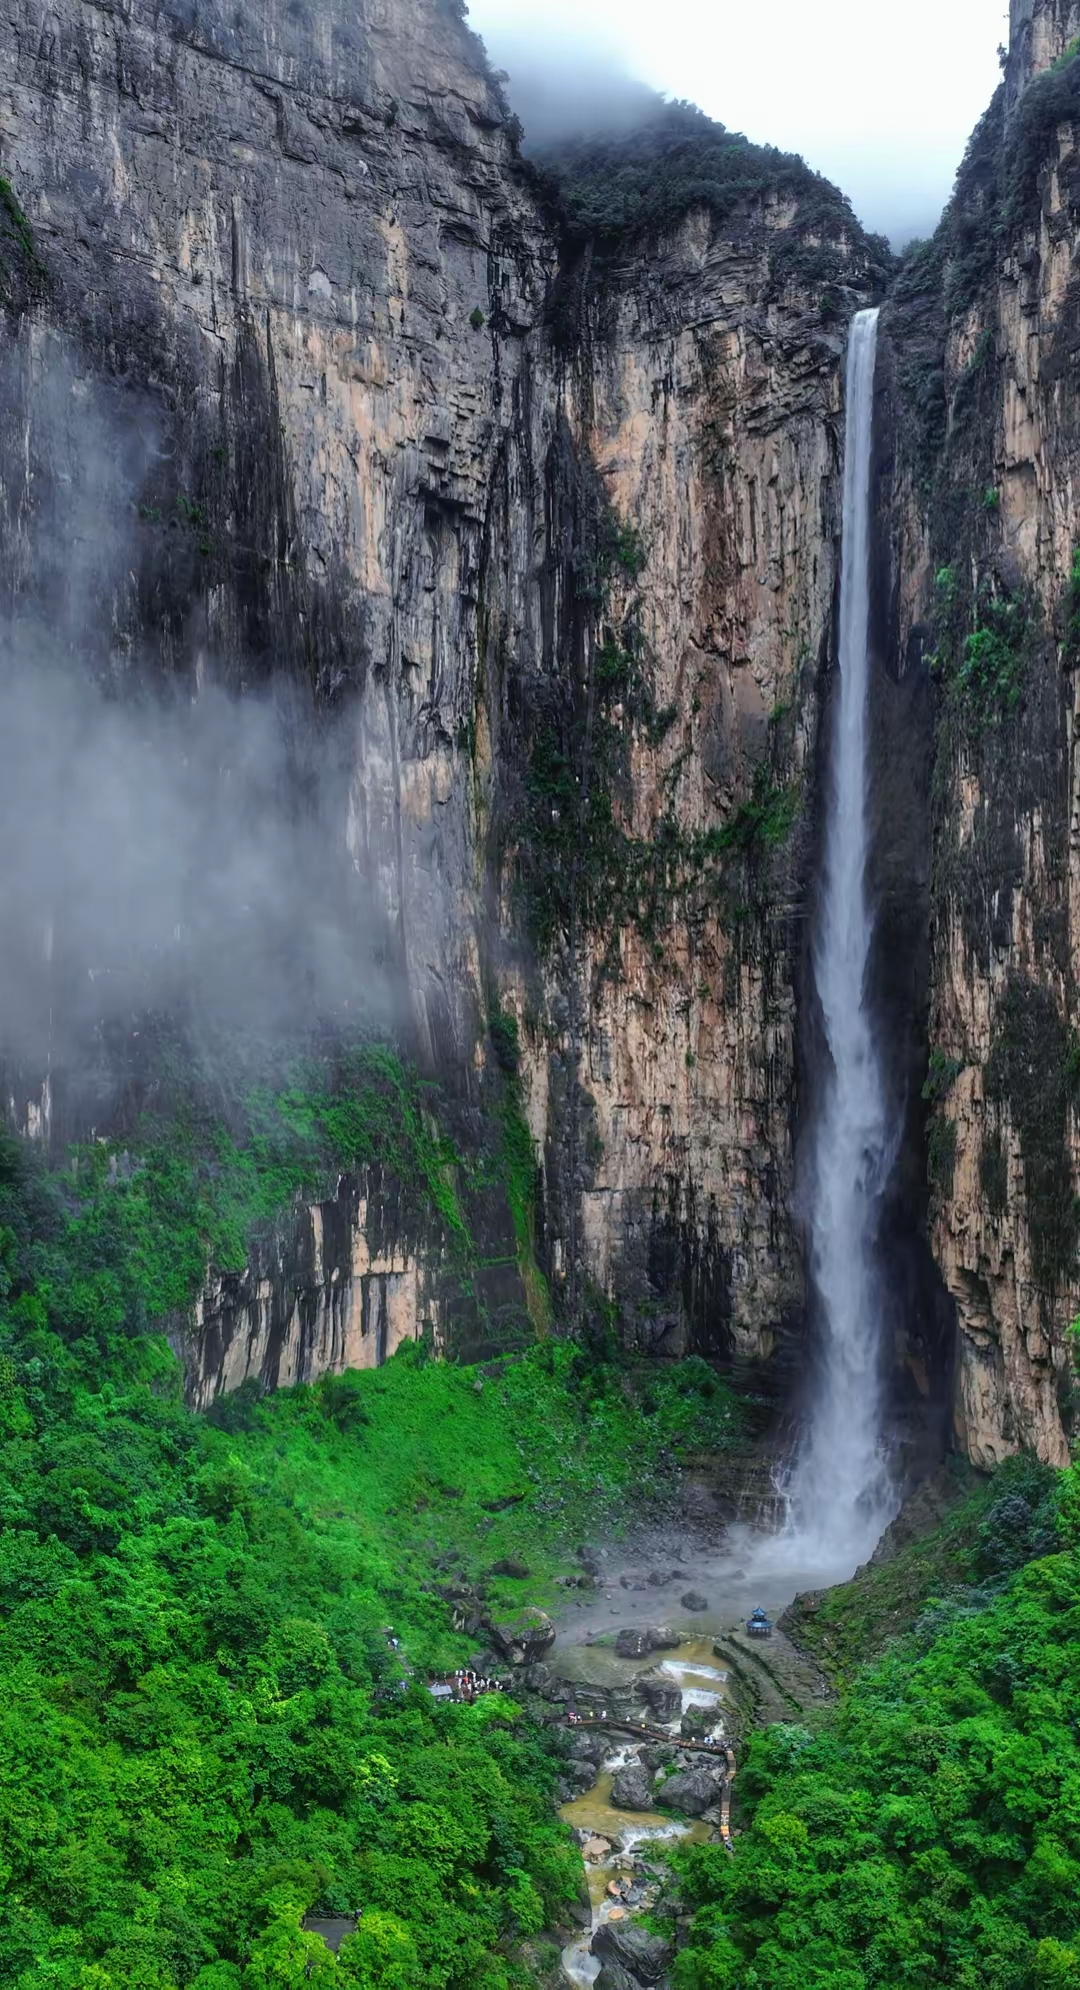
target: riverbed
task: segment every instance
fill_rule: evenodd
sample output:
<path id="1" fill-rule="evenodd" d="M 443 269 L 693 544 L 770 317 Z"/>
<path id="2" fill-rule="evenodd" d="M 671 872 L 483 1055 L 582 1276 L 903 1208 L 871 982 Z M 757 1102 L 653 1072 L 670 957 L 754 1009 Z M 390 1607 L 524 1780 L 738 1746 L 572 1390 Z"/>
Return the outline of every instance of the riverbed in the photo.
<path id="1" fill-rule="evenodd" d="M 715 1735 L 724 1733 L 729 1678 L 713 1642 L 738 1626 L 759 1606 L 775 1619 L 801 1590 L 828 1586 L 853 1574 L 852 1568 L 785 1567 L 774 1543 L 747 1532 L 726 1537 L 722 1548 L 698 1541 L 652 1539 L 629 1561 L 600 1556 L 596 1588 L 569 1603 L 548 1663 L 560 1678 L 579 1689 L 581 1709 L 608 1693 L 621 1712 L 643 1674 L 670 1681 L 681 1693 L 680 1714 L 668 1723 L 644 1711 L 634 1716 L 654 1728 L 663 1728 L 678 1746 L 681 1717 L 691 1709 L 703 1709 Z M 714 1822 L 676 1818 L 654 1810 L 628 1811 L 612 1804 L 612 1779 L 637 1756 L 639 1746 L 611 1733 L 609 1749 L 590 1789 L 562 1805 L 560 1814 L 582 1841 L 593 1917 L 591 1926 L 564 1949 L 562 1960 L 564 1979 L 577 1990 L 588 1990 L 599 1974 L 600 1962 L 589 1950 L 594 1933 L 604 1920 L 646 1910 L 658 1894 L 649 1872 L 666 1845 L 714 1840 L 718 1834 Z M 619 1630 L 664 1627 L 679 1642 L 636 1658 L 622 1657 L 613 1647 Z M 693 1596 L 699 1607 L 690 1608 L 682 1599 Z"/>

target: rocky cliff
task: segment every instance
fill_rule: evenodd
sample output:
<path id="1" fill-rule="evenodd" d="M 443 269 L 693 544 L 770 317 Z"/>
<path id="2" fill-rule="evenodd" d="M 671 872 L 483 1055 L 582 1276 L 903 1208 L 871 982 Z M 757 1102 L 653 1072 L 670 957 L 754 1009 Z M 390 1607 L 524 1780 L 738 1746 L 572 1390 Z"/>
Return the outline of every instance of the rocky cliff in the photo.
<path id="1" fill-rule="evenodd" d="M 317 19 L 272 0 L 230 14 L 177 1 L 81 6 L 8 0 L 0 58 L 4 337 L 0 433 L 0 533 L 13 627 L 47 630 L 113 709 L 167 689 L 197 718 L 219 701 L 272 714 L 264 737 L 211 734 L 214 824 L 177 887 L 178 921 L 199 922 L 238 829 L 218 812 L 242 761 L 269 819 L 283 790 L 315 853 L 289 884 L 306 917 L 291 929 L 289 1002 L 387 1019 L 464 1106 L 481 1101 L 490 1016 L 510 1012 L 520 1026 L 522 1089 L 539 1171 L 537 1249 L 559 1298 L 610 1297 L 632 1344 L 768 1356 L 802 1301 L 791 1211 L 795 1004 L 821 687 L 827 680 L 837 557 L 842 358 L 847 310 L 875 281 L 874 252 L 830 190 L 788 179 L 617 238 L 567 228 L 518 157 L 512 121 L 453 0 L 334 0 Z M 56 1141 L 100 1127 L 145 1093 L 146 977 L 101 1011 L 117 962 L 92 960 L 28 887 L 24 953 L 41 963 L 5 1085 L 16 1120 Z M 283 1335 L 289 1374 L 351 1358 L 368 1274 L 403 1280 L 384 1339 L 415 1330 L 434 1272 L 381 1251 L 355 1184 L 328 1284 L 323 1210 L 304 1215 L 284 1261 L 252 1267 L 247 1287 L 208 1290 L 196 1392 L 276 1367 Z M 243 949 L 252 891 L 277 908 L 262 829 L 220 893 L 226 916 L 182 980 L 186 1014 Z M 79 895 L 98 934 L 114 915 L 88 862 Z M 253 955 L 238 980 L 243 1013 L 266 980 Z M 340 937 L 330 997 L 320 981 L 329 927 Z M 164 914 L 153 974 L 173 944 Z"/>
<path id="2" fill-rule="evenodd" d="M 1080 1310 L 1076 1013 L 1078 926 L 1076 695 L 1080 593 L 1080 402 L 1076 372 L 1080 227 L 1080 64 L 1076 57 L 1077 9 L 1056 0 L 1013 0 L 1011 53 L 1001 91 L 972 140 L 953 201 L 934 240 L 909 259 L 887 311 L 901 415 L 899 472 L 892 509 L 900 666 L 935 687 L 931 1062 L 926 1088 L 933 1247 L 957 1312 L 954 1421 L 963 1448 L 983 1466 L 1024 1445 L 1054 1463 L 1065 1462 L 1072 1409 L 1068 1325 Z"/>

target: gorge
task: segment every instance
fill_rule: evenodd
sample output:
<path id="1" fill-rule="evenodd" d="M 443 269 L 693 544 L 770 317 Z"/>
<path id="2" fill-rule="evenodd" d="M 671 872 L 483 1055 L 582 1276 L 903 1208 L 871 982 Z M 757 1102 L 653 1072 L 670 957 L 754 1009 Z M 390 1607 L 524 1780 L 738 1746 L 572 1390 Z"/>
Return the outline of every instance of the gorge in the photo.
<path id="1" fill-rule="evenodd" d="M 650 1581 L 729 1651 L 745 1846 L 691 1846 L 657 1907 L 677 1987 L 1080 1982 L 1071 1861 L 1074 1322 L 1080 1317 L 1077 732 L 1080 649 L 1080 9 L 1073 0 L 1013 0 L 1001 88 L 973 137 L 936 235 L 897 258 L 802 161 L 731 135 L 685 104 L 643 107 L 640 124 L 532 158 L 457 0 L 260 0 L 241 10 L 177 0 L 9 0 L 0 64 L 0 1648 L 13 1713 L 0 1730 L 0 1795 L 14 1848 L 0 1982 L 34 1990 L 259 1990 L 337 1975 L 382 1990 L 500 1990 L 552 1983 L 581 1903 L 581 1860 L 554 1813 L 568 1771 L 560 1685 L 514 1676 L 521 1709 L 428 1706 L 422 1684 L 511 1627 L 565 1644 L 640 1623 Z M 743 1607 L 785 1605 L 810 1586 L 785 1624 L 841 1698 L 825 1711 L 729 1644 Z M 305 1925 L 364 1912 L 340 1963 Z"/>

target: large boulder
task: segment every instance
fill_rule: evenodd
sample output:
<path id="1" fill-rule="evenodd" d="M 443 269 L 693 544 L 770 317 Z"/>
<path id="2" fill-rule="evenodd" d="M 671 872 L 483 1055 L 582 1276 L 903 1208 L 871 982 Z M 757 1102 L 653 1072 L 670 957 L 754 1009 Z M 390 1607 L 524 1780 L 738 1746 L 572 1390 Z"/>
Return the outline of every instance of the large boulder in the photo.
<path id="1" fill-rule="evenodd" d="M 676 1648 L 682 1641 L 681 1634 L 668 1627 L 656 1627 L 649 1630 L 650 1650 L 657 1651 Z"/>
<path id="2" fill-rule="evenodd" d="M 682 1691 L 674 1682 L 658 1671 L 653 1671 L 640 1676 L 637 1682 L 638 1689 L 644 1698 L 652 1717 L 662 1722 L 672 1721 L 680 1714 L 682 1706 Z"/>
<path id="3" fill-rule="evenodd" d="M 680 1734 L 683 1739 L 699 1740 L 708 1736 L 716 1722 L 718 1710 L 699 1706 L 690 1706 L 682 1715 L 680 1723 Z"/>
<path id="4" fill-rule="evenodd" d="M 647 1770 L 637 1761 L 618 1771 L 613 1780 L 612 1789 L 612 1802 L 616 1807 L 637 1812 L 649 1811 L 652 1806 L 651 1779 Z"/>
<path id="5" fill-rule="evenodd" d="M 639 1758 L 643 1765 L 654 1773 L 663 1767 L 669 1766 L 673 1761 L 675 1752 L 674 1745 L 659 1742 L 644 1744 L 639 1751 Z"/>
<path id="6" fill-rule="evenodd" d="M 596 1980 L 596 1990 L 641 1990 L 639 1980 L 631 1976 L 616 1960 L 608 1959 L 602 1966 L 600 1973 Z"/>
<path id="7" fill-rule="evenodd" d="M 490 1634 L 501 1655 L 514 1666 L 532 1666 L 542 1661 L 555 1642 L 556 1628 L 545 1612 L 532 1607 L 526 1607 L 507 1619 L 489 1625 Z"/>
<path id="8" fill-rule="evenodd" d="M 672 1955 L 671 1945 L 629 1919 L 603 1923 L 594 1934 L 591 1945 L 592 1954 L 601 1958 L 604 1967 L 614 1964 L 638 1983 L 649 1986 L 656 1984 L 664 1974 Z"/>
<path id="9" fill-rule="evenodd" d="M 669 1777 L 659 1788 L 656 1800 L 665 1808 L 673 1809 L 691 1817 L 699 1817 L 716 1803 L 721 1790 L 722 1778 L 719 1772 L 709 1767 L 695 1767 Z"/>
<path id="10" fill-rule="evenodd" d="M 691 1612 L 703 1612 L 708 1610 L 710 1606 L 707 1598 L 699 1592 L 694 1590 L 689 1590 L 680 1599 L 682 1607 Z"/>
<path id="11" fill-rule="evenodd" d="M 650 1633 L 648 1629 L 624 1628 L 618 1634 L 615 1648 L 618 1655 L 625 1658 L 634 1659 L 647 1656 L 652 1648 L 650 1642 Z"/>
<path id="12" fill-rule="evenodd" d="M 573 1733 L 568 1752 L 572 1758 L 583 1760 L 597 1766 L 602 1763 L 608 1751 L 609 1744 L 601 1733 L 594 1732 L 578 1732 Z"/>
<path id="13" fill-rule="evenodd" d="M 578 1757 L 571 1757 L 565 1765 L 565 1776 L 572 1786 L 583 1794 L 594 1787 L 596 1780 L 596 1768 L 591 1762 Z"/>

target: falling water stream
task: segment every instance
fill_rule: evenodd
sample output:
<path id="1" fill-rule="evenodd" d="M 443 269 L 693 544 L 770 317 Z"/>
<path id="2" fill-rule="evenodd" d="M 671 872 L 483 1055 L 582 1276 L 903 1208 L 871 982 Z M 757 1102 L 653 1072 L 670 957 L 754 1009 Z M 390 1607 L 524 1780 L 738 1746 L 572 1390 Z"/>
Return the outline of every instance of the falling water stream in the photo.
<path id="1" fill-rule="evenodd" d="M 826 1052 L 816 1111 L 806 1136 L 809 1272 L 820 1325 L 820 1352 L 809 1424 L 789 1485 L 789 1530 L 807 1561 L 851 1569 L 871 1551 L 896 1506 L 882 1444 L 883 1276 L 877 1250 L 878 1213 L 896 1151 L 896 1117 L 889 1110 L 877 1033 L 866 987 L 875 919 L 867 879 L 869 836 L 867 797 L 872 432 L 878 313 L 869 309 L 853 318 L 848 355 L 838 687 L 826 793 L 822 886 L 811 957 Z"/>
<path id="2" fill-rule="evenodd" d="M 819 1331 L 819 1351 L 809 1420 L 783 1489 L 787 1522 L 771 1536 L 737 1527 L 695 1572 L 707 1589 L 717 1626 L 737 1620 L 751 1602 L 782 1608 L 800 1588 L 817 1588 L 849 1578 L 872 1550 L 898 1504 L 884 1448 L 882 1366 L 886 1305 L 878 1243 L 879 1208 L 896 1156 L 898 1130 L 889 1100 L 868 989 L 875 916 L 867 878 L 870 832 L 867 789 L 870 599 L 872 429 L 878 314 L 871 309 L 853 319 L 848 354 L 838 681 L 829 742 L 821 885 L 811 953 L 822 1035 L 822 1070 L 813 1114 L 803 1136 L 809 1278 Z M 594 1789 L 562 1808 L 566 1820 L 610 1848 L 590 1872 L 595 1923 L 626 1910 L 611 1905 L 609 1879 L 634 1848 L 707 1829 L 612 1809 L 611 1776 L 624 1754 L 616 1752 L 605 1765 Z M 678 1680 L 684 1707 L 722 1704 L 725 1678 L 708 1645 L 687 1643 L 658 1669 Z M 614 1681 L 624 1663 L 584 1641 L 561 1654 L 563 1676 Z M 618 1597 L 609 1587 L 590 1610 L 581 1604 L 577 1636 L 650 1607 L 646 1595 Z M 589 1930 L 563 1953 L 566 1981 L 585 1990 L 600 1973 Z"/>

